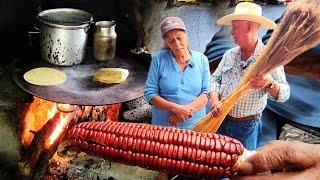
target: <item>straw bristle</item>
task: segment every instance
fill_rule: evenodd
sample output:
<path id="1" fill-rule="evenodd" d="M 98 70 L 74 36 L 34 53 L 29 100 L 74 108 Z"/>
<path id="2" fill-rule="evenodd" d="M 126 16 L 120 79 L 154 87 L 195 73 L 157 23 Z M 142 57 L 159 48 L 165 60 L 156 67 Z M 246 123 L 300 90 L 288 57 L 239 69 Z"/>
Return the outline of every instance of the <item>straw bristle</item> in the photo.
<path id="1" fill-rule="evenodd" d="M 239 91 L 235 93 L 232 93 L 223 103 L 220 112 L 220 116 L 216 117 L 212 116 L 210 111 L 210 113 L 209 113 L 204 117 L 199 120 L 195 125 L 193 129 L 193 130 L 201 132 L 209 133 L 216 132 L 222 123 L 224 119 L 232 108 L 237 100 L 245 94 L 248 89 L 248 87 L 247 89 L 248 83 L 246 86 L 242 86 L 242 88 L 238 89 Z"/>
<path id="2" fill-rule="evenodd" d="M 237 87 L 232 92 L 230 96 L 222 103 L 221 110 L 221 116 L 217 117 L 211 116 L 211 112 L 203 118 L 195 125 L 194 130 L 202 132 L 216 132 L 226 116 L 238 100 L 241 97 L 245 94 L 249 87 L 248 84 L 251 77 L 261 74 L 264 74 L 271 71 L 277 67 L 287 64 L 300 54 L 315 46 L 320 43 L 320 0 L 305 0 L 303 1 L 296 2 L 289 6 L 280 23 L 272 35 L 265 49 L 261 53 L 257 59 L 249 68 L 247 72 L 241 80 Z"/>
<path id="3" fill-rule="evenodd" d="M 279 66 L 287 64 L 300 54 L 313 47 L 320 43 L 320 16 L 319 1 L 313 0 L 303 1 L 297 2 L 288 7 L 288 8 L 281 20 L 281 22 L 278 26 L 270 39 L 264 52 L 266 52 L 265 57 L 260 61 L 262 61 L 256 68 L 256 72 L 260 72 L 262 74 L 266 73 Z"/>

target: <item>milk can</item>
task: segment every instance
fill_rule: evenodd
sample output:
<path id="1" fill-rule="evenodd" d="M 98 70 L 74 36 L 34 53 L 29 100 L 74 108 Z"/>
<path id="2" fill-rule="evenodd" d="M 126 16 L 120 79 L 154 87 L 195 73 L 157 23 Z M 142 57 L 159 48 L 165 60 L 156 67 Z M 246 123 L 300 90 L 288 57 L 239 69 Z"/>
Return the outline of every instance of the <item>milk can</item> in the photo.
<path id="1" fill-rule="evenodd" d="M 114 59 L 115 55 L 116 45 L 116 41 L 117 35 L 115 31 L 115 25 L 116 25 L 114 21 L 100 21 L 95 23 L 96 27 L 96 32 L 95 30 L 93 41 L 93 55 L 96 60 L 103 61 L 110 61 L 110 60 Z"/>

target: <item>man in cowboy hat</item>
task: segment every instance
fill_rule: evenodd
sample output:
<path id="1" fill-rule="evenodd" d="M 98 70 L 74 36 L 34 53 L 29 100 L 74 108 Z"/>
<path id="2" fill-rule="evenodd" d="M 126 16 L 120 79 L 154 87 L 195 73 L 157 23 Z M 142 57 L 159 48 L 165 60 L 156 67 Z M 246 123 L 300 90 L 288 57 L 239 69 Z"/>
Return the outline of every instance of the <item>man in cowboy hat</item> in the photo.
<path id="1" fill-rule="evenodd" d="M 225 52 L 221 61 L 214 73 L 212 75 L 210 95 L 209 95 L 214 117 L 220 114 L 221 99 L 227 98 L 240 81 L 241 78 L 246 70 L 255 60 L 264 47 L 263 43 L 258 38 L 259 27 L 270 29 L 276 28 L 276 24 L 272 21 L 262 16 L 262 9 L 258 4 L 247 2 L 237 4 L 234 13 L 225 16 L 216 21 L 220 25 L 231 25 L 231 33 L 235 42 L 238 46 Z M 238 101 L 229 113 L 218 130 L 218 133 L 230 136 L 240 140 L 247 149 L 252 150 L 258 147 L 262 129 L 261 114 L 265 107 L 269 98 L 278 102 L 284 102 L 289 98 L 290 92 L 290 88 L 285 78 L 284 67 L 280 67 L 272 72 L 261 76 L 252 77 L 250 84 L 252 91 Z"/>

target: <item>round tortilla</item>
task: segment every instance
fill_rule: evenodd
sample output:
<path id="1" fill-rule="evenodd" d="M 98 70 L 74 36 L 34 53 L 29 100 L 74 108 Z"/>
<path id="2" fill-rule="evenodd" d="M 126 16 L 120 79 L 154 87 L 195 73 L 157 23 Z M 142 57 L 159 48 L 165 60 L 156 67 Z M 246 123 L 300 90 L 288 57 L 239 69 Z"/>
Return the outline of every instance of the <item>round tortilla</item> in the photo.
<path id="1" fill-rule="evenodd" d="M 29 71 L 24 74 L 24 79 L 28 82 L 35 85 L 45 86 L 56 85 L 63 83 L 65 80 L 66 82 L 67 77 L 64 73 L 58 70 L 51 68 L 43 67 L 39 67 L 41 68 L 36 68 Z"/>

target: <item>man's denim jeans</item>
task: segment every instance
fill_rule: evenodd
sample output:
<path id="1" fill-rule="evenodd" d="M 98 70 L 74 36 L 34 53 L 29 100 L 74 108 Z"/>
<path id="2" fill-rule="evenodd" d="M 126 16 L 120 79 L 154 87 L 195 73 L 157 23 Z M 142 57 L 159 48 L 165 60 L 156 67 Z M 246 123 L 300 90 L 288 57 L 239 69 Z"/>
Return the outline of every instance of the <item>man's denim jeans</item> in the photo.
<path id="1" fill-rule="evenodd" d="M 255 120 L 241 121 L 236 122 L 226 118 L 225 119 L 219 128 L 217 132 L 219 134 L 221 134 L 229 136 L 234 138 L 238 140 L 244 145 L 246 149 L 251 150 L 253 150 L 257 148 L 259 144 L 260 139 L 262 132 L 262 124 L 261 117 Z"/>

